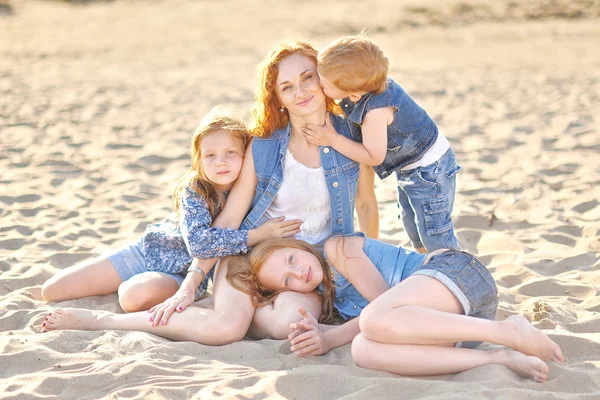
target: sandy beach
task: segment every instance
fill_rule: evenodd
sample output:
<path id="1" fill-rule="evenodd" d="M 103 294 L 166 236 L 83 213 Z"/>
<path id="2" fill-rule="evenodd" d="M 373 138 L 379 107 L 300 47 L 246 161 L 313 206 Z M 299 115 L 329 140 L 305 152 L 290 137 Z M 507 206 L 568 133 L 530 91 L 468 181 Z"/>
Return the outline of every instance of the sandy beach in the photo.
<path id="1" fill-rule="evenodd" d="M 600 0 L 578 0 L 350 1 L 165 1 L 52 1 L 0 0 L 0 391 L 1 399 L 83 399 L 112 398 L 151 399 L 368 399 L 600 399 L 600 105 Z M 567 361 L 562 365 L 551 361 L 548 382 L 539 385 L 495 364 L 452 375 L 416 379 L 362 369 L 353 364 L 348 344 L 320 357 L 297 358 L 284 340 L 245 341 L 220 347 L 170 341 L 147 333 L 115 331 L 39 333 L 38 324 L 52 307 L 80 307 L 121 312 L 116 294 L 48 304 L 40 300 L 40 285 L 63 268 L 138 239 L 147 225 L 161 220 L 170 212 L 170 197 L 179 176 L 189 168 L 189 139 L 202 116 L 217 104 L 225 104 L 241 116 L 249 114 L 257 64 L 273 45 L 285 39 L 306 39 L 319 48 L 340 36 L 359 32 L 366 27 L 391 60 L 391 75 L 433 117 L 452 144 L 461 167 L 453 216 L 462 248 L 479 256 L 491 269 L 500 290 L 499 320 L 522 313 L 561 346 Z M 410 246 L 397 214 L 395 180 L 390 178 L 375 182 L 381 217 L 380 236 L 387 242 Z M 483 343 L 482 350 L 497 347 Z"/>

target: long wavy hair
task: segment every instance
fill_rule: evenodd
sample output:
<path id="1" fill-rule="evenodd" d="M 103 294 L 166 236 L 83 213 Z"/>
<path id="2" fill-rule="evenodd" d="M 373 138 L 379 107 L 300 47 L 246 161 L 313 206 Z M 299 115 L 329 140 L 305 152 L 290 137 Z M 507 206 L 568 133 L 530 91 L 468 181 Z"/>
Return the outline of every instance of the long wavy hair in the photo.
<path id="1" fill-rule="evenodd" d="M 222 205 L 219 195 L 213 184 L 207 177 L 202 164 L 201 154 L 201 143 L 204 138 L 213 133 L 219 131 L 227 131 L 236 139 L 241 140 L 244 151 L 249 139 L 249 134 L 246 125 L 240 120 L 233 117 L 220 114 L 216 112 L 210 112 L 203 119 L 193 135 L 191 143 L 191 164 L 190 168 L 179 180 L 174 191 L 172 198 L 172 207 L 175 212 L 179 212 L 179 198 L 182 191 L 188 187 L 206 199 L 211 217 L 215 217 Z"/>
<path id="2" fill-rule="evenodd" d="M 233 287 L 251 296 L 254 305 L 258 307 L 273 303 L 276 296 L 285 290 L 274 291 L 266 288 L 259 282 L 258 275 L 265 261 L 274 251 L 285 248 L 292 248 L 306 251 L 314 255 L 318 260 L 323 270 L 322 293 L 316 288 L 315 292 L 322 299 L 322 311 L 318 322 L 325 323 L 337 323 L 337 319 L 334 310 L 335 288 L 330 269 L 326 260 L 321 253 L 309 244 L 301 240 L 286 238 L 280 238 L 263 242 L 255 246 L 248 255 L 234 257 L 229 263 L 226 278 Z"/>
<path id="3" fill-rule="evenodd" d="M 272 133 L 288 124 L 289 120 L 288 110 L 280 111 L 280 105 L 276 93 L 276 82 L 278 75 L 278 71 L 279 63 L 292 54 L 299 54 L 308 58 L 317 64 L 317 50 L 308 43 L 300 41 L 291 43 L 284 43 L 277 45 L 257 67 L 258 79 L 254 94 L 255 101 L 252 110 L 252 119 L 250 125 L 250 131 L 253 136 L 262 137 L 269 137 Z M 340 107 L 330 98 L 326 96 L 326 107 L 328 111 L 337 114 L 343 113 Z"/>

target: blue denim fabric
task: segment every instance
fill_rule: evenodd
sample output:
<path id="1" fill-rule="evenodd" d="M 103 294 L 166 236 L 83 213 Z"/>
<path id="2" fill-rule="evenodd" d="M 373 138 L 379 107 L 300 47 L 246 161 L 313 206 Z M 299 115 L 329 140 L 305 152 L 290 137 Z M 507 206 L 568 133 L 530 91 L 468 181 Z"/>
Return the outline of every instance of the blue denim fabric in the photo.
<path id="1" fill-rule="evenodd" d="M 243 253 L 247 252 L 247 231 L 215 228 L 211 227 L 212 220 L 206 199 L 188 187 L 184 189 L 179 197 L 179 215 L 173 214 L 160 224 L 154 224 L 147 227 L 142 240 L 142 246 L 148 270 L 173 274 L 186 273 L 194 258 L 207 259 Z"/>
<path id="2" fill-rule="evenodd" d="M 242 229 L 249 230 L 255 228 L 273 201 L 283 181 L 283 169 L 285 157 L 291 131 L 291 124 L 276 131 L 269 138 L 255 138 L 252 143 L 252 151 L 258 183 L 250 211 L 242 224 Z M 330 147 L 318 147 L 331 202 L 332 234 L 349 234 L 354 232 L 354 221 L 353 214 L 359 174 L 359 164 L 339 153 Z M 343 117 L 331 114 L 332 124 L 337 132 L 351 139 L 356 140 L 352 137 L 348 125 Z"/>
<path id="3" fill-rule="evenodd" d="M 397 177 L 400 213 L 400 217 L 414 248 L 425 247 L 429 252 L 443 248 L 460 249 L 454 231 L 454 227 L 451 217 L 454 202 L 456 185 L 456 175 L 460 169 L 456 162 L 453 150 L 449 149 L 439 160 L 432 164 L 407 171 L 396 171 Z"/>
<path id="4" fill-rule="evenodd" d="M 106 254 L 105 255 L 115 269 L 122 281 L 126 281 L 135 275 L 151 271 L 161 273 L 170 277 L 176 281 L 180 286 L 185 277 L 185 273 L 170 273 L 158 271 L 154 271 L 148 268 L 142 242 L 141 240 Z M 213 279 L 213 268 L 196 290 L 196 299 L 199 299 L 205 292 L 208 285 L 209 281 Z"/>
<path id="5" fill-rule="evenodd" d="M 365 237 L 363 233 L 356 233 L 357 236 L 362 236 L 364 240 L 363 250 L 367 256 L 374 264 L 390 287 L 394 286 L 411 275 L 420 267 L 426 256 L 422 254 L 376 240 Z M 350 319 L 356 317 L 369 303 L 344 276 L 337 272 L 335 268 L 331 267 L 332 276 L 336 285 L 335 306 L 344 319 Z"/>
<path id="6" fill-rule="evenodd" d="M 495 320 L 498 303 L 498 290 L 494 278 L 482 262 L 472 255 L 461 251 L 450 250 L 433 256 L 428 262 L 415 271 L 414 275 L 423 275 L 433 277 L 450 289 L 462 305 L 465 315 L 490 320 Z M 457 342 L 456 347 L 474 348 L 482 342 Z"/>
<path id="7" fill-rule="evenodd" d="M 463 307 L 464 315 L 491 320 L 495 319 L 498 303 L 498 291 L 494 278 L 484 265 L 473 255 L 457 250 L 448 250 L 433 256 L 423 265 L 427 255 L 411 251 L 373 239 L 367 238 L 361 233 L 356 233 L 364 237 L 363 251 L 378 269 L 387 283 L 392 287 L 411 276 L 422 275 L 433 277 L 446 286 L 457 298 Z M 368 303 L 344 276 L 331 267 L 332 274 L 336 287 L 335 307 L 343 318 L 350 319 L 358 316 Z M 474 348 L 482 342 L 457 342 L 456 347 Z"/>
<path id="8" fill-rule="evenodd" d="M 340 101 L 340 106 L 347 116 L 352 133 L 356 140 L 362 141 L 361 125 L 366 114 L 373 109 L 391 107 L 396 109 L 393 121 L 388 127 L 387 137 L 388 147 L 386 157 L 381 165 L 374 167 L 375 171 L 381 179 L 385 178 L 395 171 L 421 159 L 425 153 L 436 141 L 438 134 L 438 129 L 435 123 L 423 109 L 392 79 L 388 77 L 388 84 L 386 90 L 380 94 L 365 93 L 355 104 L 347 98 Z"/>

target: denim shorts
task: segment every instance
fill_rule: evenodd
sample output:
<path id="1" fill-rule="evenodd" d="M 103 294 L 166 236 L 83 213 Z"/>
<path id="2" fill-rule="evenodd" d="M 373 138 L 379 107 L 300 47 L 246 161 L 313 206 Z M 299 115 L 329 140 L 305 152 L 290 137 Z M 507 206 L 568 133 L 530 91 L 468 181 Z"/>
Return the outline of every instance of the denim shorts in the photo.
<path id="1" fill-rule="evenodd" d="M 429 165 L 410 170 L 396 170 L 398 189 L 398 205 L 400 209 L 400 215 L 405 229 L 412 243 L 415 248 L 425 247 L 428 252 L 444 248 L 459 249 L 458 242 L 455 234 L 451 215 L 453 208 L 456 186 L 456 174 L 460 171 L 461 167 L 457 165 L 453 151 L 450 147 L 438 161 Z"/>
<path id="2" fill-rule="evenodd" d="M 465 315 L 490 320 L 495 320 L 498 303 L 498 290 L 494 278 L 481 261 L 471 254 L 455 250 L 449 250 L 439 254 L 433 255 L 430 260 L 415 271 L 413 275 L 423 275 L 433 277 L 445 285 L 457 298 L 463 307 Z M 474 348 L 482 342 L 457 342 L 456 347 Z"/>
<path id="3" fill-rule="evenodd" d="M 147 272 L 155 272 L 148 269 L 146 263 L 141 240 L 140 241 L 127 245 L 120 249 L 104 254 L 104 255 L 112 264 L 122 281 L 124 282 L 136 275 Z M 185 277 L 185 274 L 173 274 L 158 272 L 159 273 L 170 277 L 176 281 L 179 286 L 181 285 Z M 199 299 L 205 291 L 201 284 L 196 293 L 196 299 Z"/>

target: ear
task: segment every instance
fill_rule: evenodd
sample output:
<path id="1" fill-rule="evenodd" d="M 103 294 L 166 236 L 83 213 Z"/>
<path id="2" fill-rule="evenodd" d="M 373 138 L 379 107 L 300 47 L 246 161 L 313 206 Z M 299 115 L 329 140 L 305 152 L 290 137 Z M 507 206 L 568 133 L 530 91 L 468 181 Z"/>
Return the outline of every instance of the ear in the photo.
<path id="1" fill-rule="evenodd" d="M 349 98 L 351 101 L 355 103 L 360 100 L 360 99 L 364 93 L 355 92 L 351 92 L 353 93 L 350 93 Z"/>

